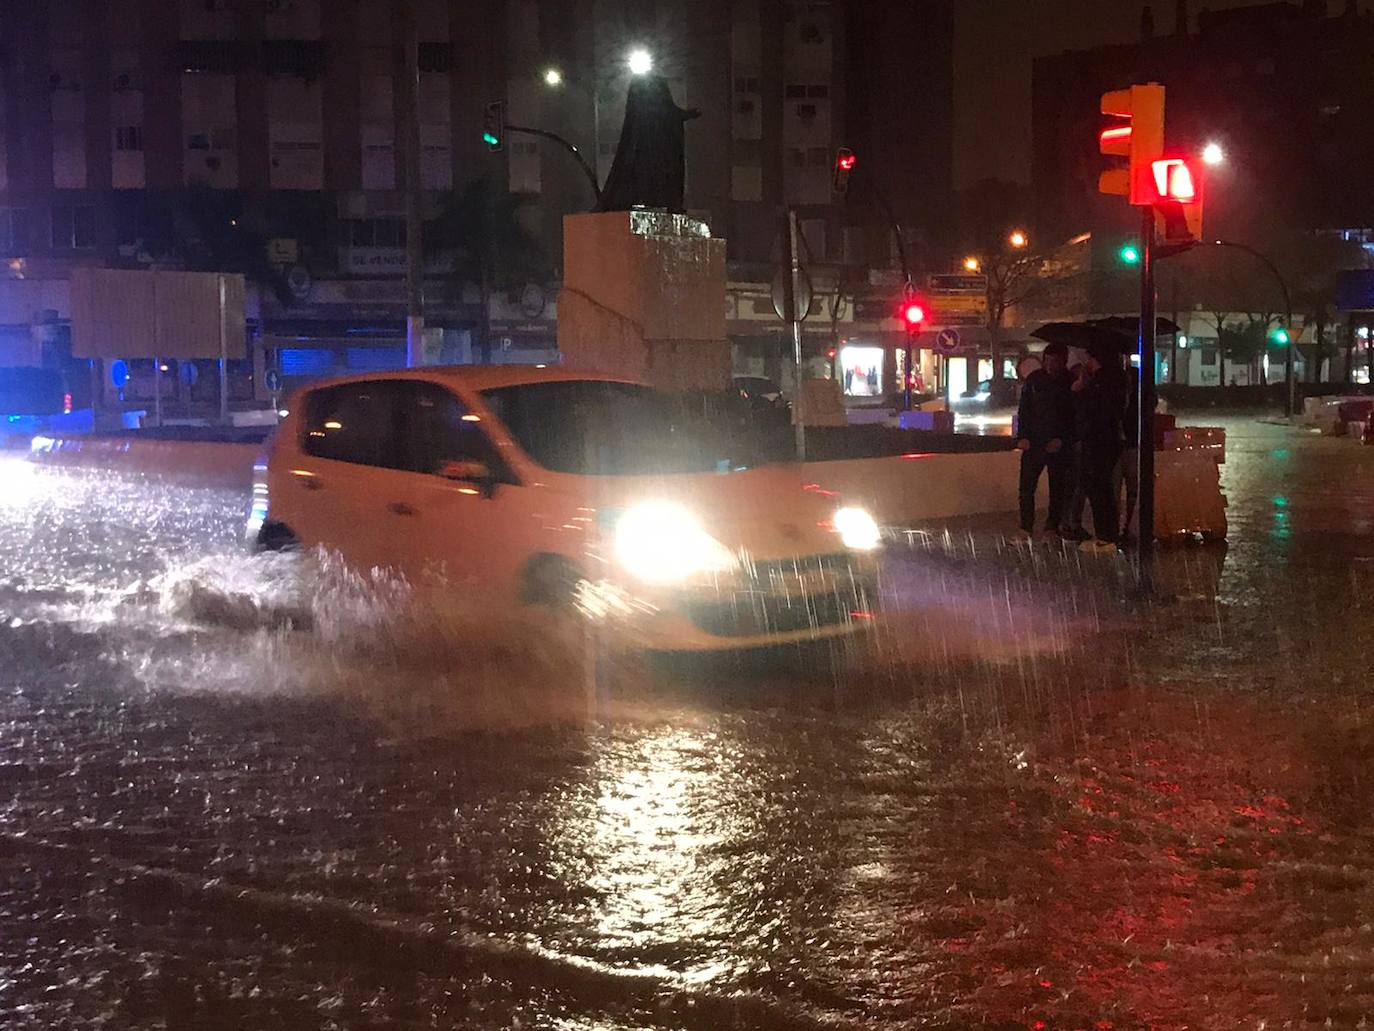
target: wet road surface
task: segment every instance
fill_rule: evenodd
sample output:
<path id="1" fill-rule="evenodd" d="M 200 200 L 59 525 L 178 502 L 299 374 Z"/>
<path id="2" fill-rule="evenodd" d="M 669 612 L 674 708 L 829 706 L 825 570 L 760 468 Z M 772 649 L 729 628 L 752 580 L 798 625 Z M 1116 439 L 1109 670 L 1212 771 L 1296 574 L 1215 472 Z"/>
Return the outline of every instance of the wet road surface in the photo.
<path id="1" fill-rule="evenodd" d="M 1245 419 L 1227 419 L 1231 545 L 1170 550 L 1160 561 L 1160 601 L 1139 597 L 1127 562 L 1014 548 L 988 529 L 914 536 L 894 549 L 885 580 L 888 614 L 866 653 L 828 664 L 807 655 L 776 668 L 695 670 L 689 677 L 625 665 L 588 693 L 579 643 L 519 617 L 494 617 L 465 606 L 408 612 L 395 584 L 364 582 L 332 566 L 240 552 L 241 499 L 225 493 L 0 464 L 0 1019 L 5 1028 L 802 1028 L 1110 1028 L 1355 1027 L 1374 1010 L 1374 725 L 1368 685 L 1374 572 L 1374 450 Z"/>

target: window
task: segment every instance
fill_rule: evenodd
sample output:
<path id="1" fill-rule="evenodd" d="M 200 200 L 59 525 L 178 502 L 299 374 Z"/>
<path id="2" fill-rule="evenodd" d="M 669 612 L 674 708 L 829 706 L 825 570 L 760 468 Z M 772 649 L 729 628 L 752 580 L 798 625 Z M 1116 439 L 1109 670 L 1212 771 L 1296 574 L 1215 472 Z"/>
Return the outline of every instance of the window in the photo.
<path id="1" fill-rule="evenodd" d="M 709 426 L 669 395 L 637 385 L 587 380 L 530 384 L 486 391 L 482 396 L 531 460 L 551 471 L 597 475 L 664 474 L 731 470 L 723 443 L 714 439 Z"/>
<path id="2" fill-rule="evenodd" d="M 453 50 L 451 44 L 444 42 L 420 42 L 418 46 L 418 69 L 421 74 L 428 73 L 446 74 L 451 70 Z"/>
<path id="3" fill-rule="evenodd" d="M 734 90 L 738 93 L 756 93 L 760 92 L 760 84 L 758 76 L 746 75 L 737 75 L 734 80 Z"/>
<path id="4" fill-rule="evenodd" d="M 410 471 L 437 475 L 447 462 L 481 462 L 495 473 L 499 460 L 482 425 L 453 393 L 435 384 L 419 382 L 397 383 L 402 428 L 399 466 Z"/>
<path id="5" fill-rule="evenodd" d="M 306 398 L 303 447 L 307 454 L 323 459 L 377 467 L 396 467 L 396 446 L 394 388 L 389 382 L 376 381 L 347 384 L 315 391 Z"/>
<path id="6" fill-rule="evenodd" d="M 399 248 L 405 246 L 405 221 L 399 218 L 349 219 L 346 228 L 346 238 L 348 245 L 355 247 Z"/>
<path id="7" fill-rule="evenodd" d="M 190 73 L 206 73 L 233 74 L 241 65 L 240 47 L 232 40 L 205 40 L 183 41 L 178 45 L 177 62 L 183 72 Z"/>
<path id="8" fill-rule="evenodd" d="M 0 208 L 0 245 L 3 249 L 5 256 L 23 256 L 28 250 L 30 245 L 28 227 L 28 210 L 21 208 Z"/>
<path id="9" fill-rule="evenodd" d="M 788 99 L 804 99 L 807 94 L 807 87 L 803 84 L 787 84 L 785 87 L 785 97 Z"/>
<path id="10" fill-rule="evenodd" d="M 115 149 L 119 151 L 143 151 L 143 130 L 141 126 L 120 126 L 115 128 Z"/>
<path id="11" fill-rule="evenodd" d="M 51 237 L 51 247 L 56 250 L 89 248 L 95 246 L 95 221 L 94 208 L 89 206 L 71 206 L 59 205 L 52 208 Z"/>
<path id="12" fill-rule="evenodd" d="M 264 63 L 268 74 L 300 77 L 307 79 L 317 79 L 323 74 L 325 63 L 325 44 L 319 41 L 291 39 L 287 40 L 270 40 L 263 43 Z"/>

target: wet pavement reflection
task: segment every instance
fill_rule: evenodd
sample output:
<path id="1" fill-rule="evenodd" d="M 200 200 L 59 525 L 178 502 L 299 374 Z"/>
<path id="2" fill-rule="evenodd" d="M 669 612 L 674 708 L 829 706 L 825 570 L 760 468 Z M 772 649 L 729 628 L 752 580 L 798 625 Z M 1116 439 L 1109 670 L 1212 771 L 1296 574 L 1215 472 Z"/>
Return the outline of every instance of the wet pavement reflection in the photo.
<path id="1" fill-rule="evenodd" d="M 688 671 L 621 662 L 589 689 L 584 638 L 560 628 L 482 612 L 460 598 L 439 611 L 405 612 L 403 587 L 306 560 L 245 557 L 237 547 L 242 502 L 228 493 L 42 471 L 0 459 L 0 914 L 0 1023 L 7 1027 L 369 1028 L 911 1027 L 1188 1028 L 1357 1026 L 1374 1008 L 1374 950 L 1369 603 L 1374 557 L 1374 450 L 1240 417 L 1227 419 L 1231 543 L 1164 551 L 1153 597 L 1142 596 L 1129 561 L 1014 546 L 989 522 L 923 530 L 893 544 L 884 575 L 885 618 L 860 650 Z"/>

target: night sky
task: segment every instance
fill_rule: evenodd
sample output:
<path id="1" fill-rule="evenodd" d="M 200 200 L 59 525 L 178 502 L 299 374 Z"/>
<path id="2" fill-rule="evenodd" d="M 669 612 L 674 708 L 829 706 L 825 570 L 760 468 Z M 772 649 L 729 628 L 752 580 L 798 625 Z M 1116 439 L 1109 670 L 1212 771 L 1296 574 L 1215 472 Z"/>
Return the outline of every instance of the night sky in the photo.
<path id="1" fill-rule="evenodd" d="M 1030 108 L 1032 59 L 1037 56 L 1106 44 L 1137 41 L 1143 4 L 1138 0 L 957 0 L 955 59 L 955 181 L 961 187 L 984 178 L 1030 179 Z M 1158 36 L 1174 32 L 1175 0 L 1156 0 L 1152 5 Z M 1195 31 L 1197 10 L 1244 6 L 1257 0 L 1189 0 L 1191 26 Z M 1330 1 L 1334 12 L 1344 4 Z"/>

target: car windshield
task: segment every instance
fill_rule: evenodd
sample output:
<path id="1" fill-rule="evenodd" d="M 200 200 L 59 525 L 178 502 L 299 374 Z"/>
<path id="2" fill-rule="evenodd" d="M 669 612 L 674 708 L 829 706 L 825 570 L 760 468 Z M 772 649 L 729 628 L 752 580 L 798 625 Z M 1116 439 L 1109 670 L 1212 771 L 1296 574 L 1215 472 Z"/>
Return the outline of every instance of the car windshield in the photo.
<path id="1" fill-rule="evenodd" d="M 549 471 L 597 475 L 622 475 L 727 471 L 731 468 L 727 450 L 701 418 L 688 411 L 685 401 L 644 386 L 611 382 L 579 380 L 528 384 L 485 391 L 482 396 L 529 457 Z"/>

